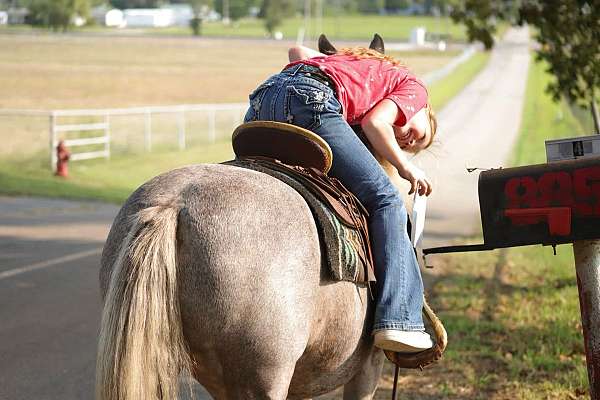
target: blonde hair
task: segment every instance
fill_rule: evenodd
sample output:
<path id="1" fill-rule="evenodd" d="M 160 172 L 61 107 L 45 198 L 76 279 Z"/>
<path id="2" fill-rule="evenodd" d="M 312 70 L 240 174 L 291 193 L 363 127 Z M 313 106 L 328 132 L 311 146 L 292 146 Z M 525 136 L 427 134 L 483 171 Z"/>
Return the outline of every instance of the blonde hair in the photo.
<path id="1" fill-rule="evenodd" d="M 430 139 L 429 143 L 426 145 L 424 149 L 426 149 L 431 146 L 434 140 L 436 133 L 438 125 L 436 116 L 434 111 L 429 103 L 424 107 L 429 123 L 431 132 Z"/>
<path id="2" fill-rule="evenodd" d="M 350 56 L 353 56 L 357 58 L 368 58 L 375 59 L 379 60 L 383 62 L 388 62 L 396 66 L 405 66 L 405 64 L 398 60 L 388 55 L 383 54 L 375 50 L 369 48 L 361 47 L 354 47 L 352 48 L 344 48 L 338 51 L 337 55 L 338 54 Z"/>

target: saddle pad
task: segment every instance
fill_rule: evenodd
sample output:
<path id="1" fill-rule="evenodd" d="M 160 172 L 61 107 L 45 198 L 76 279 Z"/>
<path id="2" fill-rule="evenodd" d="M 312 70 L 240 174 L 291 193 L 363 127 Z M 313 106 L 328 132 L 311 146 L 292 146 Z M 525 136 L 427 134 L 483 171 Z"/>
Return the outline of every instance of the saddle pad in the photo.
<path id="1" fill-rule="evenodd" d="M 337 216 L 332 212 L 314 195 L 298 181 L 280 171 L 276 171 L 254 163 L 242 160 L 234 160 L 223 163 L 225 164 L 253 170 L 267 174 L 285 183 L 297 191 L 306 201 L 313 214 L 324 252 L 323 257 L 331 274 L 333 280 L 340 280 L 358 283 L 367 283 L 367 276 L 364 263 L 361 259 L 357 250 L 362 244 L 360 233 L 356 229 L 352 229 L 341 223 Z"/>
<path id="2" fill-rule="evenodd" d="M 332 152 L 329 146 L 322 138 L 310 131 L 290 124 L 271 121 L 253 121 L 238 126 L 233 133 L 232 138 L 233 149 L 237 157 L 244 157 L 261 156 L 276 159 L 288 165 L 300 166 L 317 169 L 324 173 L 328 173 L 332 163 Z"/>

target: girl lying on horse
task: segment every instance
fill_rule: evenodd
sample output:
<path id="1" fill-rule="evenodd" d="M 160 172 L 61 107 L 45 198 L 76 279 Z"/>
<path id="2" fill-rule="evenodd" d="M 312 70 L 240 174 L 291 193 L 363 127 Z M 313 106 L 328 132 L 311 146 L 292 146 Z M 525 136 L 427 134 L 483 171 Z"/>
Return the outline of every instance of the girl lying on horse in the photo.
<path id="1" fill-rule="evenodd" d="M 428 93 L 423 83 L 398 61 L 375 50 L 363 48 L 347 48 L 329 56 L 303 46 L 294 46 L 289 51 L 289 64 L 279 73 L 269 78 L 250 95 L 250 106 L 244 121 L 263 120 L 286 122 L 311 130 L 323 138 L 333 150 L 333 164 L 330 174 L 339 180 L 356 195 L 370 213 L 369 224 L 377 275 L 377 296 L 373 330 L 375 345 L 385 350 L 408 353 L 420 352 L 432 347 L 432 341 L 425 331 L 422 317 L 423 299 L 423 284 L 417 261 L 407 233 L 407 214 L 400 194 L 373 155 L 350 127 L 359 124 L 372 148 L 395 168 L 400 176 L 411 184 L 409 194 L 417 191 L 419 195 L 430 195 L 432 186 L 426 175 L 409 161 L 406 153 L 416 153 L 431 146 L 436 130 L 436 121 L 428 100 Z"/>

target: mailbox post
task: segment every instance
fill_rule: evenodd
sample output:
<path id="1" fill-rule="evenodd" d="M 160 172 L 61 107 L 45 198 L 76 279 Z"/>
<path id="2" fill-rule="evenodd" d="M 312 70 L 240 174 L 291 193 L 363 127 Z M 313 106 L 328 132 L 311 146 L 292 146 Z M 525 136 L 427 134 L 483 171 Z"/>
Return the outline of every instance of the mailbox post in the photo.
<path id="1" fill-rule="evenodd" d="M 482 172 L 479 178 L 479 197 L 484 243 L 476 245 L 437 247 L 422 250 L 424 255 L 428 254 L 484 250 L 538 244 L 555 246 L 559 244 L 573 243 L 587 366 L 592 400 L 600 400 L 600 155 L 575 159 L 521 167 L 491 170 Z"/>
<path id="2" fill-rule="evenodd" d="M 573 248 L 575 259 L 581 314 L 587 365 L 591 396 L 592 400 L 596 400 L 600 399 L 600 240 L 584 240 L 573 243 Z"/>

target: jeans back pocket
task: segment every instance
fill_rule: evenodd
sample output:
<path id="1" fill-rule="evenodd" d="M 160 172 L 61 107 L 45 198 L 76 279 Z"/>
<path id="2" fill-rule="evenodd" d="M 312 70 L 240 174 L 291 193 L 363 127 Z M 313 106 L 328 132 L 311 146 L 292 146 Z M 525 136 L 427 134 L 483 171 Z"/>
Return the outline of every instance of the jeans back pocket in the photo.
<path id="1" fill-rule="evenodd" d="M 264 97 L 269 88 L 274 85 L 275 82 L 271 80 L 268 80 L 257 87 L 249 96 L 249 102 L 250 106 L 244 120 L 245 122 L 257 120 L 259 117 Z"/>
<path id="2" fill-rule="evenodd" d="M 286 96 L 284 113 L 287 122 L 310 130 L 320 127 L 321 123 L 321 114 L 325 109 L 325 104 L 329 101 L 331 94 L 321 89 L 310 86 L 298 85 L 296 86 L 288 86 Z"/>

